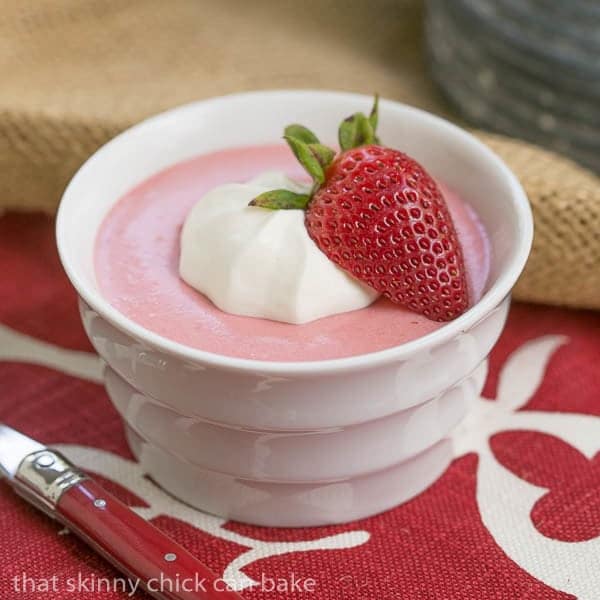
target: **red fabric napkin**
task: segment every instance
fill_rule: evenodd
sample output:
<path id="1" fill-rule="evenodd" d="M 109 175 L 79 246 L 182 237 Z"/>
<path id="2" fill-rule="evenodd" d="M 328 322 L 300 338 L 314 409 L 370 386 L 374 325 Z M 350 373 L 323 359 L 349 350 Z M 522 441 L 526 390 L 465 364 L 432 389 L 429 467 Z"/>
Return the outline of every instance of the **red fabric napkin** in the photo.
<path id="1" fill-rule="evenodd" d="M 144 478 L 126 445 L 119 419 L 97 379 L 95 357 L 79 323 L 75 294 L 62 271 L 55 250 L 52 221 L 46 217 L 7 214 L 0 221 L 0 420 L 45 443 L 59 445 L 86 469 L 96 472 L 104 484 L 206 563 L 228 582 L 235 582 L 248 600 L 284 598 L 325 600 L 450 599 L 600 599 L 600 314 L 514 304 L 505 333 L 491 355 L 486 386 L 465 423 L 453 434 L 457 457 L 440 480 L 414 500 L 383 514 L 345 525 L 308 529 L 268 529 L 223 521 L 183 506 Z M 131 597 L 123 577 L 72 535 L 17 497 L 4 482 L 0 484 L 0 600 L 99 598 L 109 600 Z"/>

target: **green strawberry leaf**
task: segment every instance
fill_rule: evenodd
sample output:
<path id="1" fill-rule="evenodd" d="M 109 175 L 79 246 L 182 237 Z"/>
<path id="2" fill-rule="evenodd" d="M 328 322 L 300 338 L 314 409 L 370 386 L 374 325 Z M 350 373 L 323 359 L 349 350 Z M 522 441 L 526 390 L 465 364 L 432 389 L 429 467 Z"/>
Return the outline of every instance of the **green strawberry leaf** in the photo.
<path id="1" fill-rule="evenodd" d="M 319 143 L 319 140 L 315 134 L 307 128 L 299 124 L 291 124 L 286 127 L 284 131 L 284 137 L 293 137 L 308 144 Z"/>
<path id="2" fill-rule="evenodd" d="M 363 113 L 355 113 L 341 122 L 338 134 L 339 144 L 343 152 L 363 145 L 375 143 L 376 139 L 375 132 L 371 122 Z"/>
<path id="3" fill-rule="evenodd" d="M 340 125 L 338 132 L 338 139 L 341 150 L 346 151 L 355 147 L 356 147 L 356 142 L 358 138 L 358 123 L 357 116 L 356 114 L 344 119 Z"/>
<path id="4" fill-rule="evenodd" d="M 309 194 L 300 194 L 284 189 L 279 189 L 268 191 L 261 194 L 252 200 L 249 205 L 268 209 L 277 210 L 305 209 L 310 199 Z"/>
<path id="5" fill-rule="evenodd" d="M 361 113 L 360 114 L 359 122 L 360 134 L 361 134 L 360 145 L 372 144 L 375 143 L 375 131 L 371 123 L 371 120 Z"/>
<path id="6" fill-rule="evenodd" d="M 284 137 L 296 157 L 315 182 L 322 184 L 325 180 L 324 170 L 319 159 L 311 149 L 310 145 L 294 137 L 285 135 Z"/>
<path id="7" fill-rule="evenodd" d="M 327 146 L 319 143 L 312 143 L 308 145 L 310 150 L 319 162 L 323 169 L 325 169 L 330 165 L 333 160 L 335 156 L 335 151 Z"/>

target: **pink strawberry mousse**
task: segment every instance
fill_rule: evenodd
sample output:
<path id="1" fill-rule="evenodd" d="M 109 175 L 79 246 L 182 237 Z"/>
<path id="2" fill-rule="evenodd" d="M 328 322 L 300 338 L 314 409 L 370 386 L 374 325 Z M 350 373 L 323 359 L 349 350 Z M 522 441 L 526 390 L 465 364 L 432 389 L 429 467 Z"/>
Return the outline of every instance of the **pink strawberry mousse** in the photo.
<path id="1" fill-rule="evenodd" d="M 327 317 L 299 325 L 228 314 L 181 280 L 178 269 L 180 231 L 189 211 L 206 192 L 221 184 L 247 181 L 266 171 L 280 170 L 299 180 L 305 180 L 306 175 L 286 146 L 279 145 L 230 149 L 200 156 L 178 164 L 155 175 L 133 189 L 117 202 L 103 222 L 96 241 L 95 262 L 97 279 L 102 293 L 123 314 L 144 327 L 179 343 L 213 353 L 242 358 L 275 361 L 305 361 L 331 359 L 378 351 L 410 341 L 439 329 L 443 324 L 401 308 L 382 298 L 366 308 Z M 463 249 L 472 303 L 478 301 L 484 291 L 489 273 L 490 246 L 485 230 L 472 208 L 454 193 L 442 187 Z"/>

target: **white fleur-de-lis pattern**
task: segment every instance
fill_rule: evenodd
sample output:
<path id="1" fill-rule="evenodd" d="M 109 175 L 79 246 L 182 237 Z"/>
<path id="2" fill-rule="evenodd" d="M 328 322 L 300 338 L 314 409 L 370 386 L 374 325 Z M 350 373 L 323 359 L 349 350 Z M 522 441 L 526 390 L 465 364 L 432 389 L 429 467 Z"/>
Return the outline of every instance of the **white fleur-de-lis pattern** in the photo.
<path id="1" fill-rule="evenodd" d="M 544 336 L 528 342 L 511 354 L 501 370 L 495 402 L 481 397 L 475 401 L 466 420 L 454 432 L 455 448 L 458 455 L 473 452 L 478 453 L 477 484 L 477 501 L 483 523 L 506 554 L 523 569 L 556 590 L 573 594 L 580 600 L 597 600 L 600 587 L 600 538 L 577 542 L 566 542 L 545 537 L 535 527 L 530 517 L 534 504 L 547 490 L 531 484 L 516 476 L 498 462 L 489 445 L 489 439 L 496 433 L 511 430 L 532 431 L 549 434 L 561 439 L 591 459 L 600 449 L 600 418 L 592 415 L 544 411 L 522 410 L 541 384 L 547 364 L 554 352 L 569 341 L 561 336 Z"/>
<path id="2" fill-rule="evenodd" d="M 508 557 L 529 574 L 556 590 L 572 594 L 581 600 L 597 600 L 600 587 L 600 537 L 575 543 L 547 538 L 535 528 L 530 516 L 535 503 L 547 490 L 524 481 L 504 467 L 495 457 L 488 440 L 497 432 L 518 430 L 541 432 L 558 437 L 591 459 L 600 449 L 600 418 L 589 415 L 528 410 L 524 408 L 543 380 L 546 367 L 554 352 L 569 340 L 561 336 L 545 336 L 528 341 L 510 355 L 501 369 L 496 399 L 476 398 L 467 417 L 452 434 L 456 457 L 475 452 L 478 456 L 476 500 L 483 524 Z M 370 537 L 369 531 L 358 529 L 306 541 L 286 542 L 261 541 L 226 529 L 224 520 L 193 509 L 169 496 L 147 479 L 137 463 L 96 448 L 65 444 L 59 448 L 85 469 L 92 470 L 118 483 L 146 501 L 149 506 L 134 508 L 144 518 L 151 519 L 159 515 L 167 515 L 187 523 L 211 535 L 248 548 L 226 566 L 223 577 L 239 591 L 256 584 L 242 569 L 259 560 L 288 553 L 354 548 L 366 543 Z M 15 332 L 0 325 L 0 360 L 15 360 L 48 366 L 96 383 L 101 380 L 102 362 L 90 353 L 68 351 Z M 486 364 L 479 371 L 481 389 L 486 377 Z"/>

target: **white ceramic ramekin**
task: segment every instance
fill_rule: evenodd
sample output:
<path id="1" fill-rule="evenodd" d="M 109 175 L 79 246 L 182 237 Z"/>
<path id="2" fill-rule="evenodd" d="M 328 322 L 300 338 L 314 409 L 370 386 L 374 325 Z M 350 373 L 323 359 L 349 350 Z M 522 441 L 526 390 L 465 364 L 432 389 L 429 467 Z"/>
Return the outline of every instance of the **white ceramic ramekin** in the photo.
<path id="1" fill-rule="evenodd" d="M 197 507 L 226 517 L 269 526 L 304 526 L 346 521 L 381 511 L 420 493 L 441 474 L 452 456 L 445 436 L 464 415 L 468 401 L 482 386 L 476 370 L 495 343 L 503 327 L 509 304 L 509 293 L 525 264 L 532 238 L 532 220 L 528 202 L 516 178 L 496 155 L 466 132 L 431 114 L 393 102 L 381 101 L 380 131 L 385 141 L 415 157 L 438 179 L 461 194 L 478 212 L 490 235 L 492 251 L 490 280 L 483 297 L 470 311 L 433 333 L 398 347 L 343 359 L 302 362 L 269 362 L 226 357 L 183 346 L 139 326 L 114 309 L 98 290 L 93 267 L 94 238 L 103 217 L 120 196 L 137 183 L 169 165 L 192 156 L 232 146 L 274 143 L 288 122 L 301 122 L 322 133 L 325 140 L 335 140 L 337 122 L 349 113 L 370 109 L 371 97 L 345 93 L 310 91 L 272 91 L 233 95 L 190 104 L 158 115 L 124 132 L 93 155 L 73 178 L 63 197 L 57 220 L 57 242 L 64 268 L 80 296 L 83 324 L 94 346 L 107 363 L 107 390 L 124 420 L 131 448 L 151 477 L 176 496 Z"/>

